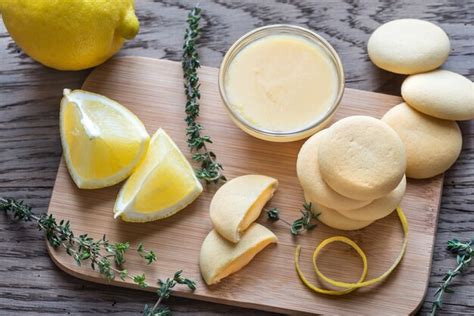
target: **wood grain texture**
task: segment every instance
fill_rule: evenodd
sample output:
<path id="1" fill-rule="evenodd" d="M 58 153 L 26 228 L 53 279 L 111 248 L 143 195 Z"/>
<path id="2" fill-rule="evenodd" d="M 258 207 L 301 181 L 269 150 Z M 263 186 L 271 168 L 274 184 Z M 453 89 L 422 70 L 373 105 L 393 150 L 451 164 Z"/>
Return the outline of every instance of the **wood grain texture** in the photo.
<path id="1" fill-rule="evenodd" d="M 265 1 L 200 1 L 204 11 L 204 32 L 200 47 L 203 65 L 217 67 L 228 47 L 245 32 L 255 27 L 273 23 L 291 23 L 309 27 L 326 37 L 340 53 L 345 68 L 347 87 L 398 95 L 403 77 L 385 72 L 372 65 L 367 56 L 365 46 L 370 33 L 380 24 L 395 18 L 410 17 L 427 19 L 439 24 L 446 30 L 451 39 L 452 51 L 443 68 L 459 72 L 474 81 L 474 1 L 460 1 L 366 1 L 362 2 L 340 1 L 299 1 L 292 3 Z M 60 72 L 48 69 L 36 63 L 19 50 L 0 22 L 0 195 L 25 199 L 34 205 L 36 211 L 44 211 L 48 205 L 61 151 L 58 132 L 58 107 L 62 88 L 79 88 L 89 71 L 75 72 Z M 93 314 L 138 315 L 145 304 L 153 302 L 154 294 L 93 284 L 72 278 L 57 269 L 48 257 L 43 238 L 29 225 L 11 225 L 9 219 L 0 214 L 0 314 L 10 315 L 65 314 L 70 313 L 74 315 Z M 421 315 L 429 310 L 434 291 L 446 270 L 455 264 L 454 258 L 444 250 L 447 240 L 454 237 L 465 239 L 472 238 L 474 227 L 474 125 L 472 121 L 460 123 L 464 139 L 463 151 L 457 162 L 446 174 L 429 288 Z M 189 1 L 137 1 L 137 13 L 141 22 L 141 31 L 135 40 L 128 42 L 118 55 L 135 55 L 176 60 L 180 58 L 185 15 L 195 2 Z M 463 278 L 454 282 L 455 294 L 446 297 L 443 314 L 461 315 L 471 313 L 474 308 L 474 269 L 467 270 Z M 177 314 L 221 315 L 261 315 L 261 312 L 173 297 L 168 303 Z"/>
<path id="2" fill-rule="evenodd" d="M 63 160 L 59 168 L 48 212 L 58 218 L 69 219 L 76 234 L 87 233 L 98 239 L 105 233 L 112 241 L 144 242 L 148 248 L 156 250 L 160 258 L 159 265 L 149 266 L 137 256 L 128 260 L 128 269 L 132 272 L 144 271 L 153 279 L 173 274 L 179 266 L 187 276 L 199 281 L 195 293 L 177 290 L 176 295 L 239 306 L 279 312 L 296 313 L 346 314 L 350 313 L 373 314 L 384 308 L 388 313 L 409 314 L 416 310 L 422 301 L 429 277 L 433 244 L 443 179 L 441 176 L 421 181 L 409 180 L 405 196 L 401 204 L 407 216 L 410 227 L 407 253 L 395 273 L 381 285 L 339 298 L 319 295 L 308 290 L 299 279 L 294 269 L 293 260 L 296 244 L 302 245 L 301 265 L 308 278 L 315 282 L 310 262 L 312 249 L 325 238 L 338 235 L 346 236 L 356 241 L 366 253 L 370 267 L 368 279 L 381 275 L 392 264 L 399 252 L 402 240 L 401 226 L 395 213 L 363 230 L 344 232 L 322 225 L 298 238 L 292 237 L 287 226 L 280 222 L 272 224 L 263 213 L 258 221 L 272 230 L 278 237 L 278 245 L 269 247 L 255 258 L 246 268 L 214 286 L 206 287 L 200 276 L 198 261 L 201 244 L 212 228 L 209 216 L 209 204 L 216 190 L 216 186 L 209 186 L 194 203 L 169 219 L 145 224 L 132 224 L 113 219 L 112 210 L 120 185 L 102 190 L 79 190 L 72 181 Z M 228 116 L 218 91 L 218 68 L 202 67 L 199 73 L 201 88 L 201 110 L 200 121 L 215 143 L 210 145 L 225 168 L 225 175 L 230 179 L 247 174 L 262 174 L 278 179 L 280 187 L 267 207 L 279 207 L 281 216 L 291 222 L 300 217 L 299 209 L 303 201 L 303 192 L 296 176 L 296 157 L 304 141 L 277 144 L 256 139 L 242 132 Z M 108 96 L 127 107 L 141 119 L 150 133 L 162 128 L 169 134 L 189 160 L 191 155 L 187 149 L 182 107 L 186 100 L 182 90 L 182 72 L 180 63 L 141 57 L 125 57 L 112 60 L 94 70 L 87 78 L 82 89 Z M 391 107 L 402 102 L 399 97 L 351 89 L 347 89 L 332 122 L 354 114 L 373 116 L 379 118 Z M 348 281 L 357 281 L 360 271 L 359 258 L 346 247 L 339 245 L 328 251 L 318 259 L 324 272 L 331 277 Z M 104 282 L 99 274 L 87 268 L 77 266 L 65 252 L 50 250 L 53 260 L 66 272 L 89 281 Z M 115 280 L 112 284 L 125 287 L 135 286 L 131 280 Z"/>

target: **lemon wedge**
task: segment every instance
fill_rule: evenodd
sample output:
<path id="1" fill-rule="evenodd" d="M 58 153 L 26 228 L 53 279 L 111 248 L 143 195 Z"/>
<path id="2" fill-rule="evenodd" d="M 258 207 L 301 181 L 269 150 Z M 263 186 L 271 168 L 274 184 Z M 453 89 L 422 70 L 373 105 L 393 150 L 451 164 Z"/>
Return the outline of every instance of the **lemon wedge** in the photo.
<path id="1" fill-rule="evenodd" d="M 203 189 L 191 166 L 174 142 L 163 129 L 158 129 L 151 139 L 147 153 L 143 161 L 122 187 L 117 198 L 114 209 L 114 218 L 121 217 L 122 220 L 130 222 L 147 222 L 168 217 L 183 209 L 197 198 Z"/>
<path id="2" fill-rule="evenodd" d="M 60 118 L 60 131 L 64 157 L 69 171 L 74 182 L 79 188 L 88 189 L 101 188 L 113 185 L 127 178 L 144 157 L 149 141 L 149 136 L 143 124 L 133 113 L 117 102 L 104 96 L 81 90 L 74 90 L 64 89 L 64 96 L 61 101 Z"/>

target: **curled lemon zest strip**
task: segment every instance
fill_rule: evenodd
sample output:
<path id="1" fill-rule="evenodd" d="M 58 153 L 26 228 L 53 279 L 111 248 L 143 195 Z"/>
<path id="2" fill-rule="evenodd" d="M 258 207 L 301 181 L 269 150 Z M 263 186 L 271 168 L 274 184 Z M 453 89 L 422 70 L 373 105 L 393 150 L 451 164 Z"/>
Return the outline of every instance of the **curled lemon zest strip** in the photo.
<path id="1" fill-rule="evenodd" d="M 347 294 L 359 288 L 372 285 L 382 281 L 396 268 L 405 254 L 408 241 L 408 224 L 407 219 L 403 211 L 400 207 L 396 208 L 397 213 L 403 228 L 404 238 L 401 250 L 395 261 L 390 268 L 378 277 L 365 281 L 364 282 L 368 269 L 368 265 L 366 255 L 364 252 L 355 242 L 348 238 L 343 236 L 336 236 L 325 239 L 315 249 L 312 256 L 313 268 L 319 278 L 336 287 L 344 288 L 344 290 L 333 290 L 323 289 L 316 286 L 308 281 L 301 270 L 299 264 L 299 260 L 301 249 L 300 245 L 297 246 L 294 257 L 295 267 L 299 277 L 306 286 L 316 292 L 329 295 L 342 295 Z M 362 260 L 363 265 L 363 269 L 360 279 L 355 283 L 350 283 L 334 280 L 324 275 L 319 269 L 317 265 L 317 258 L 322 249 L 334 242 L 342 242 L 352 247 L 358 254 Z"/>
<path id="2" fill-rule="evenodd" d="M 367 259 L 365 254 L 363 251 L 355 242 L 348 238 L 343 236 L 336 236 L 324 240 L 318 247 L 313 254 L 318 254 L 320 250 L 329 244 L 335 242 L 341 242 L 347 244 L 353 248 L 358 253 L 362 260 L 363 266 L 363 270 L 359 279 L 358 283 L 363 281 L 367 275 L 368 269 Z M 300 268 L 299 263 L 299 258 L 301 247 L 299 244 L 296 249 L 295 256 L 295 266 L 299 276 L 305 285 L 310 288 L 314 291 L 319 293 L 331 295 L 343 295 L 352 292 L 357 288 L 349 288 L 345 290 L 330 290 L 319 288 L 308 281 L 305 277 Z"/>

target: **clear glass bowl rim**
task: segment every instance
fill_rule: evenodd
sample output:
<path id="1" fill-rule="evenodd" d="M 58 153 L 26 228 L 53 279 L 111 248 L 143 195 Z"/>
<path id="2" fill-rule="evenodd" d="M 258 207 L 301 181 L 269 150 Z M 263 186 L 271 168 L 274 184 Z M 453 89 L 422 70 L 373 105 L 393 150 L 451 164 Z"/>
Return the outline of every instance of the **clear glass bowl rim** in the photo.
<path id="1" fill-rule="evenodd" d="M 218 80 L 219 92 L 227 111 L 233 119 L 237 120 L 242 125 L 255 133 L 270 137 L 292 137 L 309 132 L 327 121 L 334 113 L 337 109 L 341 101 L 344 92 L 345 80 L 343 66 L 339 56 L 331 44 L 318 34 L 306 28 L 294 25 L 284 24 L 274 24 L 257 28 L 245 34 L 236 41 L 229 49 L 222 60 L 219 71 Z M 251 43 L 264 37 L 279 34 L 291 34 L 303 37 L 323 47 L 326 51 L 334 63 L 338 74 L 338 92 L 334 103 L 326 113 L 312 124 L 300 129 L 288 131 L 273 131 L 257 127 L 251 124 L 234 111 L 226 95 L 224 84 L 225 76 L 228 68 L 236 55 L 244 48 Z"/>

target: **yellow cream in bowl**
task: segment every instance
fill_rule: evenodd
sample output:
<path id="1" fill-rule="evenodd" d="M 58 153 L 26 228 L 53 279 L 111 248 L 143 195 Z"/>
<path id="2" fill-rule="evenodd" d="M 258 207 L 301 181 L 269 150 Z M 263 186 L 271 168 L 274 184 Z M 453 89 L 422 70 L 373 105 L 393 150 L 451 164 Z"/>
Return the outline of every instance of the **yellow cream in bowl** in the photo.
<path id="1" fill-rule="evenodd" d="M 295 132 L 310 128 L 317 122 L 325 118 L 330 110 L 338 102 L 339 84 L 340 77 L 333 58 L 329 56 L 327 49 L 314 42 L 307 39 L 302 36 L 290 34 L 277 34 L 265 36 L 254 41 L 242 48 L 229 63 L 223 83 L 228 105 L 237 116 L 248 125 L 260 130 L 271 132 Z"/>

